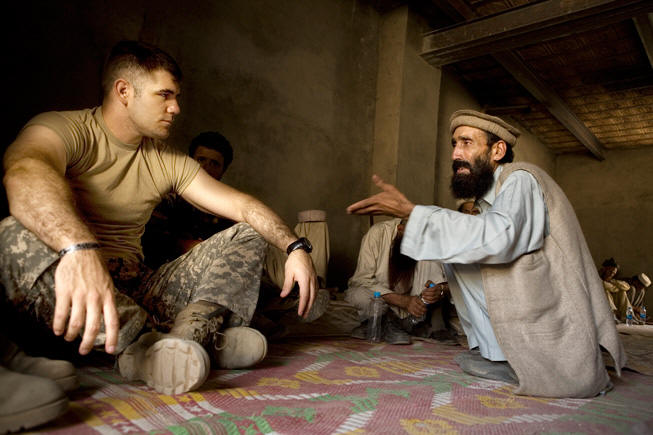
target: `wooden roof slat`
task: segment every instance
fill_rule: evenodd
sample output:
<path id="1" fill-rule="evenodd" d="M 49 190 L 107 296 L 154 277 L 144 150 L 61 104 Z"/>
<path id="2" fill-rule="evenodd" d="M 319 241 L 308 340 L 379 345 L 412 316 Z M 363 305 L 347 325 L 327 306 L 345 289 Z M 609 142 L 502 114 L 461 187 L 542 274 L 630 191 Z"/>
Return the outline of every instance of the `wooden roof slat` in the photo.
<path id="1" fill-rule="evenodd" d="M 423 37 L 422 55 L 429 63 L 439 66 L 475 57 L 518 48 L 527 45 L 582 32 L 628 19 L 653 10 L 653 4 L 648 0 L 547 0 L 512 10 L 491 17 L 478 19 L 446 29 L 428 33 Z"/>
<path id="2" fill-rule="evenodd" d="M 541 81 L 536 75 L 532 73 L 519 57 L 514 52 L 504 52 L 493 55 L 517 80 L 523 86 L 539 101 L 548 109 L 550 113 L 572 133 L 597 159 L 602 160 L 605 158 L 602 151 L 602 146 L 600 142 L 594 135 L 578 118 L 575 114 L 559 96 L 544 84 Z"/>

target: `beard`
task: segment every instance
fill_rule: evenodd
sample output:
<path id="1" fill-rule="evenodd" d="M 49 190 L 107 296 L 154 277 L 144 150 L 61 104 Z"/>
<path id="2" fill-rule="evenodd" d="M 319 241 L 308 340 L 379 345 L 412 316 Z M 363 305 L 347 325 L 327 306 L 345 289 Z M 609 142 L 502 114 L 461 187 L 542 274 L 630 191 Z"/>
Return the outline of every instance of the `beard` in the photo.
<path id="1" fill-rule="evenodd" d="M 410 291 L 412 284 L 414 270 L 417 262 L 413 259 L 401 253 L 400 250 L 401 242 L 403 237 L 401 234 L 397 234 L 392 244 L 389 260 L 388 277 L 390 289 L 402 294 Z"/>
<path id="2" fill-rule="evenodd" d="M 452 163 L 453 173 L 450 186 L 455 198 L 479 198 L 486 194 L 494 182 L 494 170 L 491 165 L 488 154 L 484 154 L 475 158 L 473 165 L 463 160 L 456 160 Z M 458 168 L 465 168 L 469 169 L 469 173 L 457 173 Z"/>

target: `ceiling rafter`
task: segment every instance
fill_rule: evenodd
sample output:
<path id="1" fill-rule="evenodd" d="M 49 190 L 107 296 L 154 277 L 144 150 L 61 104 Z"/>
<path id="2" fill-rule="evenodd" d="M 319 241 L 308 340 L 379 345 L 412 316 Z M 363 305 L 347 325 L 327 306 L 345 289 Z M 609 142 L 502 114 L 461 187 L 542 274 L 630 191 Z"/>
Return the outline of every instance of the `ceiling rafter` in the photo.
<path id="1" fill-rule="evenodd" d="M 430 64 L 441 66 L 471 58 L 503 51 L 511 50 L 531 44 L 583 32 L 635 17 L 653 11 L 653 3 L 649 0 L 547 0 L 511 10 L 485 18 L 478 18 L 475 12 L 459 1 L 446 2 L 468 21 L 452 27 L 427 33 L 423 38 L 422 55 Z M 444 0 L 433 0 L 438 4 Z"/>
<path id="2" fill-rule="evenodd" d="M 640 15 L 632 18 L 634 22 L 650 64 L 653 68 L 653 13 L 648 13 L 646 14 Z"/>
<path id="3" fill-rule="evenodd" d="M 601 160 L 605 159 L 603 152 L 604 147 L 596 137 L 575 114 L 558 94 L 540 80 L 528 67 L 516 53 L 509 51 L 494 54 L 495 59 L 510 72 L 517 81 L 539 101 L 543 104 L 556 119 L 568 129 L 570 133 L 580 141 L 597 159 Z"/>
<path id="4" fill-rule="evenodd" d="M 560 0 L 548 0 L 512 10 L 486 18 L 479 18 L 475 11 L 462 0 L 432 0 L 436 5 L 453 19 L 458 15 L 465 19 L 465 23 L 427 33 L 423 39 L 423 58 L 437 67 L 457 61 L 490 54 L 566 128 L 584 146 L 599 160 L 604 160 L 603 145 L 556 92 L 544 83 L 524 62 L 518 54 L 511 50 L 530 44 L 607 25 L 618 21 L 633 18 L 651 63 L 653 39 L 651 35 L 651 13 L 645 12 L 653 9 L 651 1 L 633 0 L 578 0 L 571 2 Z"/>

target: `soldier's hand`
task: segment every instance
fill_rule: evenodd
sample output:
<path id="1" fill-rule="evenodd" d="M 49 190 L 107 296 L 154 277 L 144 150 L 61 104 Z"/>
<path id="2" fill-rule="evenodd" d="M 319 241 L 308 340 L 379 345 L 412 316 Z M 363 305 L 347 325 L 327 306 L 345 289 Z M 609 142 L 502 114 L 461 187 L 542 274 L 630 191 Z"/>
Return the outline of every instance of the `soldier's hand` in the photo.
<path id="1" fill-rule="evenodd" d="M 281 293 L 281 297 L 287 296 L 292 289 L 295 282 L 297 282 L 299 287 L 299 293 L 298 316 L 307 317 L 315 299 L 318 286 L 317 281 L 317 276 L 311 258 L 308 253 L 301 249 L 297 249 L 290 253 L 285 264 L 285 276 L 284 285 Z"/>
<path id="2" fill-rule="evenodd" d="M 68 341 L 73 341 L 84 327 L 84 331 L 79 350 L 79 354 L 87 354 L 92 348 L 95 339 L 100 330 L 102 318 L 104 318 L 106 336 L 105 349 L 108 353 L 114 353 L 118 338 L 119 320 L 114 301 L 114 287 L 112 279 L 100 254 L 97 250 L 79 250 L 65 254 L 60 260 L 55 273 L 55 291 L 56 301 L 53 325 L 53 331 L 57 335 L 65 334 L 64 338 Z"/>

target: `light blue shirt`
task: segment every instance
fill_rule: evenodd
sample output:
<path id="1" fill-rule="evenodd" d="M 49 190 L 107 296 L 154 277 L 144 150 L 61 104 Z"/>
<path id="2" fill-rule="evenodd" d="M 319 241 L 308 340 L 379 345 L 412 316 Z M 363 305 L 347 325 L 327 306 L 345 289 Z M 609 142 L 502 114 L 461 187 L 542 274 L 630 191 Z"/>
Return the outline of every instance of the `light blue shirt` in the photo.
<path id="1" fill-rule="evenodd" d="M 495 196 L 496 184 L 503 167 L 499 166 L 495 171 L 493 185 L 484 196 L 476 201 L 476 205 L 481 211 L 478 217 L 435 206 L 416 206 L 409 217 L 400 251 L 417 260 L 437 260 L 443 262 L 461 322 L 466 334 L 470 348 L 478 347 L 483 357 L 495 361 L 506 360 L 497 342 L 489 317 L 479 264 L 495 264 L 510 263 L 522 255 L 540 249 L 548 232 L 548 214 L 540 187 L 533 176 L 526 171 L 518 170 L 509 175 L 501 187 L 499 194 Z"/>

